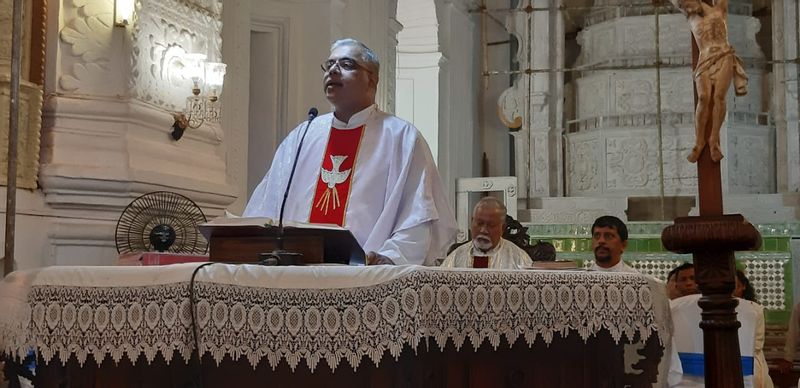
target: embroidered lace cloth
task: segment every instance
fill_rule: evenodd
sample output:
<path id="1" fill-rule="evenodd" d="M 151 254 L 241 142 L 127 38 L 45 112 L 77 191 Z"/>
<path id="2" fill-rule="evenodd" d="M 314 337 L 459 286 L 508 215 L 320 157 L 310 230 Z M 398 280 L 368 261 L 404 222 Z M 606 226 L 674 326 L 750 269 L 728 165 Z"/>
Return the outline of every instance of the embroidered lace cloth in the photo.
<path id="1" fill-rule="evenodd" d="M 293 370 L 303 360 L 313 371 L 323 359 L 334 370 L 344 359 L 355 369 L 365 356 L 377 364 L 386 353 L 397 358 L 406 344 L 415 349 L 423 342 L 443 348 L 449 340 L 459 349 L 468 341 L 476 349 L 486 340 L 496 348 L 504 336 L 510 344 L 523 339 L 529 346 L 539 338 L 549 345 L 556 334 L 576 333 L 585 340 L 606 329 L 618 343 L 645 340 L 657 334 L 662 344 L 669 344 L 668 304 L 661 283 L 640 274 L 552 271 L 508 271 L 443 269 L 412 266 L 340 267 L 268 267 L 215 264 L 199 270 L 195 283 L 196 313 L 200 352 L 210 354 L 218 363 L 227 355 L 236 360 L 243 357 L 255 366 L 264 358 L 274 368 L 283 358 Z M 169 363 L 177 352 L 187 360 L 194 349 L 188 284 L 196 263 L 158 267 L 54 267 L 14 273 L 0 283 L 0 349 L 7 354 L 23 355 L 33 348 L 48 362 L 56 358 L 64 362 L 73 354 L 82 365 L 90 354 L 96 360 L 120 360 L 124 355 L 133 361 L 143 354 L 149 363 L 160 352 Z"/>

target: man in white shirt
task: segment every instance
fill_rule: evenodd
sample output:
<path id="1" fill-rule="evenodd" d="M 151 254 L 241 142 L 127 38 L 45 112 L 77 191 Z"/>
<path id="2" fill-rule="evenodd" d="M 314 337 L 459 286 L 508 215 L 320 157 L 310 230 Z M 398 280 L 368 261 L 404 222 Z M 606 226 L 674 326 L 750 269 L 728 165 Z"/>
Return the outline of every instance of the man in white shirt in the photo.
<path id="1" fill-rule="evenodd" d="M 365 45 L 352 39 L 344 39 L 333 43 L 329 58 L 322 63 L 324 92 L 334 111 L 316 118 L 308 127 L 304 121 L 279 146 L 270 169 L 249 200 L 244 213 L 247 217 L 264 216 L 277 219 L 296 155 L 302 142 L 296 171 L 293 176 L 284 215 L 285 220 L 313 223 L 336 224 L 349 229 L 367 254 L 367 264 L 432 264 L 436 258 L 444 257 L 447 248 L 455 238 L 456 224 L 428 145 L 413 125 L 392 115 L 379 111 L 375 104 L 379 67 L 377 56 Z"/>
<path id="2" fill-rule="evenodd" d="M 502 237 L 506 227 L 506 206 L 499 200 L 493 197 L 485 197 L 476 204 L 474 209 L 470 227 L 471 241 L 460 246 L 450 253 L 441 265 L 442 267 L 508 269 L 518 269 L 532 266 L 532 261 L 529 255 L 522 249 L 512 242 Z"/>
<path id="3" fill-rule="evenodd" d="M 621 258 L 623 253 L 627 246 L 628 232 L 626 225 L 618 218 L 613 216 L 608 215 L 597 218 L 593 224 L 591 229 L 592 237 L 592 248 L 595 259 L 593 264 L 591 265 L 590 270 L 613 272 L 624 272 L 639 273 L 637 271 L 623 262 Z"/>

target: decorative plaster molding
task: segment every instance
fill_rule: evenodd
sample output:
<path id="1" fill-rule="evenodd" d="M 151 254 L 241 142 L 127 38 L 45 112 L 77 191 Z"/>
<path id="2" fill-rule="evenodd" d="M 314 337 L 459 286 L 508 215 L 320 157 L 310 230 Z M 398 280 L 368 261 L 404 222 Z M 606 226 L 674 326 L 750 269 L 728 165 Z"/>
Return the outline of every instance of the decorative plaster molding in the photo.
<path id="1" fill-rule="evenodd" d="M 132 74 L 129 85 L 133 97 L 145 102 L 153 104 L 169 111 L 183 111 L 185 103 L 185 98 L 191 93 L 191 81 L 173 73 L 172 69 L 183 67 L 183 55 L 188 52 L 206 54 L 208 61 L 221 61 L 222 0 L 200 0 L 196 1 L 182 0 L 142 0 L 138 12 L 138 20 L 135 24 L 131 36 L 133 49 L 131 58 Z"/>
<path id="2" fill-rule="evenodd" d="M 63 16 L 63 22 L 59 35 L 61 43 L 64 47 L 60 52 L 62 66 L 59 81 L 60 91 L 69 93 L 114 95 L 109 80 L 113 78 L 112 63 L 113 1 L 65 0 L 61 12 Z"/>

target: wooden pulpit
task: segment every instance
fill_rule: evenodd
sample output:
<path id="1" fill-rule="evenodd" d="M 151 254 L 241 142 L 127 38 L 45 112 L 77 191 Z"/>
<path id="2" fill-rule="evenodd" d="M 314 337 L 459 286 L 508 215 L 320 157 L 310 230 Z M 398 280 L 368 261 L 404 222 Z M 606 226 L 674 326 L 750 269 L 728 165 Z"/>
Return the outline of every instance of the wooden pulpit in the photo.
<path id="1" fill-rule="evenodd" d="M 279 248 L 279 236 L 283 241 L 283 250 L 302 254 L 302 263 L 307 264 L 325 263 L 363 265 L 365 261 L 365 253 L 351 232 L 347 229 L 325 225 L 294 225 L 285 227 L 283 236 L 280 236 L 279 228 L 262 222 L 257 218 L 243 218 L 228 222 L 213 222 L 202 225 L 198 228 L 209 242 L 209 259 L 214 262 L 252 263 L 259 262 L 261 254 L 273 252 Z"/>

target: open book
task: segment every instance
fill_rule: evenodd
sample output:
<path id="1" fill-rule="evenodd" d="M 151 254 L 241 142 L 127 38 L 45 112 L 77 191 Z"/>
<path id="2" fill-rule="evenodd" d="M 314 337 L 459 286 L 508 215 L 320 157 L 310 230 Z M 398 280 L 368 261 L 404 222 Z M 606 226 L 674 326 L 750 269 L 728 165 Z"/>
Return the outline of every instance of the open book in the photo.
<path id="1" fill-rule="evenodd" d="M 218 217 L 197 227 L 206 239 L 210 239 L 211 232 L 216 226 L 241 227 L 256 227 L 265 228 L 278 227 L 278 221 L 268 217 L 238 217 L 227 215 Z M 284 228 L 296 228 L 313 229 L 334 230 L 347 231 L 347 229 L 334 224 L 315 224 L 291 221 L 284 220 Z"/>

